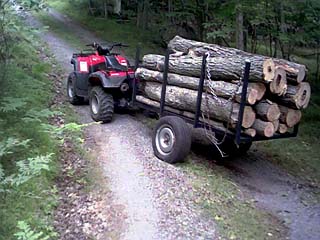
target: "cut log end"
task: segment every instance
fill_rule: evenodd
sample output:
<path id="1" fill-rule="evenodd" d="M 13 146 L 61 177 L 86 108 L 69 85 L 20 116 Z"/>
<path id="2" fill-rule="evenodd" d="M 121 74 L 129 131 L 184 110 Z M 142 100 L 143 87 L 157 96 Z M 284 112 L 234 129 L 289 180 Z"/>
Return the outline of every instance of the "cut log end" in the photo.
<path id="1" fill-rule="evenodd" d="M 286 71 L 281 68 L 276 68 L 274 74 L 274 78 L 271 82 L 269 86 L 270 92 L 276 95 L 281 96 L 285 94 L 287 90 L 287 86 Z"/>
<path id="2" fill-rule="evenodd" d="M 259 119 L 256 119 L 256 120 L 253 125 L 253 128 L 256 129 L 258 135 L 264 136 L 267 137 L 272 137 L 274 135 L 275 131 L 274 126 L 272 122 L 266 122 Z"/>
<path id="3" fill-rule="evenodd" d="M 297 103 L 297 105 L 301 106 L 302 109 L 305 109 L 308 105 L 310 100 L 311 92 L 311 88 L 309 83 L 301 83 L 300 86 L 298 93 L 298 97 L 299 96 L 296 101 Z"/>
<path id="4" fill-rule="evenodd" d="M 274 103 L 268 100 L 264 100 L 260 102 L 255 106 L 255 109 L 260 118 L 266 121 L 272 122 L 279 119 L 280 115 L 280 110 L 277 104 Z"/>
<path id="5" fill-rule="evenodd" d="M 243 120 L 242 125 L 242 127 L 247 128 L 249 128 L 253 125 L 256 118 L 256 114 L 252 108 L 248 106 L 246 106 L 244 110 Z"/>
<path id="6" fill-rule="evenodd" d="M 280 123 L 279 125 L 278 132 L 281 134 L 283 134 L 287 132 L 288 130 L 288 126 L 286 124 Z"/>
<path id="7" fill-rule="evenodd" d="M 283 106 L 279 105 L 279 108 L 281 113 L 280 118 L 280 122 L 287 125 L 287 126 L 291 128 L 291 127 L 295 126 L 298 122 L 300 122 L 302 115 L 301 111 L 293 109 Z"/>
<path id="8" fill-rule="evenodd" d="M 260 83 L 254 82 L 253 83 L 249 83 L 249 88 L 251 89 L 255 89 L 257 92 L 257 97 L 256 101 L 260 101 L 264 96 L 266 92 L 266 87 L 264 83 Z"/>
<path id="9" fill-rule="evenodd" d="M 263 64 L 263 68 L 264 80 L 270 82 L 275 78 L 275 64 L 273 60 L 271 59 L 266 59 Z"/>

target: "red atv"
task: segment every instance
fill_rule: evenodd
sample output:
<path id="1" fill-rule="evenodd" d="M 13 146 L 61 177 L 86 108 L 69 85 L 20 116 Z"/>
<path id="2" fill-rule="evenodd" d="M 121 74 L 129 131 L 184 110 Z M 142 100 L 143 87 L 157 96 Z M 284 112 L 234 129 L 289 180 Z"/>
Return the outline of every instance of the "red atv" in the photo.
<path id="1" fill-rule="evenodd" d="M 85 99 L 89 99 L 92 119 L 106 123 L 111 121 L 115 107 L 127 107 L 132 91 L 132 83 L 134 79 L 134 67 L 131 67 L 128 60 L 124 57 L 116 53 L 111 52 L 114 47 L 127 47 L 126 45 L 119 43 L 113 44 L 109 47 L 105 48 L 96 43 L 85 45 L 93 47 L 95 51 L 89 50 L 79 53 L 74 53 L 71 60 L 71 63 L 74 67 L 74 71 L 69 75 L 67 83 L 67 95 L 70 103 L 75 105 L 83 103 Z"/>

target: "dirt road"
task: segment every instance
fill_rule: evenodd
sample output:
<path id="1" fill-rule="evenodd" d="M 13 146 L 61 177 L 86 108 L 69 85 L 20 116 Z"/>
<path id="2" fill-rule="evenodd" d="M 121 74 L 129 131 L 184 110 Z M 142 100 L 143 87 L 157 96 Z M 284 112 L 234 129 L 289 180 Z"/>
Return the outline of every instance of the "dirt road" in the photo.
<path id="1" fill-rule="evenodd" d="M 151 130 L 142 123 L 139 116 L 122 115 L 116 114 L 112 123 L 103 125 L 92 125 L 86 129 L 86 146 L 96 158 L 105 176 L 109 181 L 115 204 L 121 205 L 125 213 L 124 230 L 121 234 L 121 239 L 218 239 L 219 234 L 216 229 L 214 221 L 203 214 L 202 210 L 196 205 L 190 194 L 193 190 L 190 177 L 179 168 L 163 163 L 154 157 L 151 146 Z M 298 183 L 298 181 L 267 161 L 265 157 L 252 150 L 246 158 L 238 159 L 226 166 L 232 172 L 234 181 L 250 196 L 255 199 L 257 206 L 267 210 L 282 220 L 289 229 L 288 239 L 320 239 L 320 207 L 319 203 L 311 201 L 312 197 L 309 193 L 313 189 Z M 69 63 L 70 57 L 75 50 L 63 39 L 48 30 L 47 32 L 41 34 L 41 38 L 46 42 L 65 71 L 65 76 L 73 70 Z M 62 24 L 82 41 L 88 43 L 93 41 L 104 42 L 78 24 L 56 12 L 50 11 L 50 16 Z M 74 107 L 82 123 L 88 123 L 92 121 L 89 115 L 89 110 L 87 106 Z M 31 25 L 41 27 L 40 23 L 32 17 L 27 17 L 28 21 Z M 207 155 L 197 155 L 203 161 L 212 160 Z"/>

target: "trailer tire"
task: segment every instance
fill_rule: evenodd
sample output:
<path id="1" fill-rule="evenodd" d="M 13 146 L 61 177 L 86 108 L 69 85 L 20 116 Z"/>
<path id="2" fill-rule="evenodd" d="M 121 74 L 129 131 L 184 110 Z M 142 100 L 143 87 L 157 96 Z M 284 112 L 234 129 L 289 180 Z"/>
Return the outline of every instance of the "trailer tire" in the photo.
<path id="1" fill-rule="evenodd" d="M 191 146 L 191 131 L 186 122 L 182 119 L 178 117 L 172 116 L 167 116 L 160 119 L 157 124 L 154 130 L 153 135 L 152 144 L 155 156 L 164 161 L 171 164 L 183 161 L 188 154 L 190 150 Z"/>
<path id="2" fill-rule="evenodd" d="M 98 121 L 102 121 L 104 123 L 108 123 L 112 121 L 114 110 L 114 102 L 112 94 L 106 93 L 100 86 L 96 86 L 91 89 L 89 99 L 90 110 L 92 119 L 98 122 Z"/>
<path id="3" fill-rule="evenodd" d="M 76 78 L 75 73 L 71 73 L 68 77 L 67 82 L 67 93 L 68 101 L 73 105 L 79 105 L 84 103 L 84 98 L 76 95 Z"/>

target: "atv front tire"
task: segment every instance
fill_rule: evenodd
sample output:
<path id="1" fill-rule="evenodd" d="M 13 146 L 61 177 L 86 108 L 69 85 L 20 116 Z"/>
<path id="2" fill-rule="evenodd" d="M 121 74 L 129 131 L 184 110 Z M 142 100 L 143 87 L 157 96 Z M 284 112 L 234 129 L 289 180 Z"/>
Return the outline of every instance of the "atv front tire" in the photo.
<path id="1" fill-rule="evenodd" d="M 96 86 L 91 89 L 90 93 L 89 100 L 91 115 L 92 119 L 98 122 L 101 121 L 104 123 L 108 123 L 112 121 L 113 114 L 114 110 L 114 102 L 112 94 L 106 93 L 100 86 Z"/>
<path id="2" fill-rule="evenodd" d="M 76 90 L 75 92 L 76 86 L 76 78 L 75 73 L 71 73 L 68 78 L 67 81 L 67 94 L 68 100 L 71 104 L 76 105 L 82 104 L 84 102 L 84 98 L 76 95 Z"/>
<path id="3" fill-rule="evenodd" d="M 178 117 L 172 116 L 167 116 L 160 119 L 157 124 L 153 134 L 152 144 L 155 156 L 164 161 L 171 164 L 178 162 L 182 162 L 188 154 L 190 150 L 191 146 L 191 131 L 186 122 L 182 119 Z"/>

